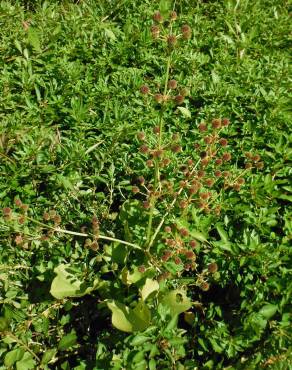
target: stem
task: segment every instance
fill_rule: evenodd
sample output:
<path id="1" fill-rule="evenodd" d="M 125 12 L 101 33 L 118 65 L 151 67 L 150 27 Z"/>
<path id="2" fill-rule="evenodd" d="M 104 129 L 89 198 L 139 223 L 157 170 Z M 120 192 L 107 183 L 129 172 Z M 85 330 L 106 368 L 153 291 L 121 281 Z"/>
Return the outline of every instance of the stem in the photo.
<path id="1" fill-rule="evenodd" d="M 87 237 L 91 236 L 90 234 L 77 232 L 72 231 L 64 229 L 62 229 L 58 227 L 54 227 L 50 226 L 38 221 L 33 219 L 29 217 L 27 217 L 27 219 L 45 228 L 50 229 L 54 231 L 77 236 Z M 123 240 L 103 235 L 99 235 L 98 238 L 99 239 L 111 241 L 115 241 L 120 243 L 126 245 L 133 247 L 133 248 L 142 250 L 142 249 L 139 245 L 127 242 Z"/>
<path id="2" fill-rule="evenodd" d="M 39 363 L 41 361 L 39 357 L 22 341 L 13 334 L 10 332 L 4 332 L 4 334 L 8 336 L 14 340 L 21 346 L 25 348 Z"/>

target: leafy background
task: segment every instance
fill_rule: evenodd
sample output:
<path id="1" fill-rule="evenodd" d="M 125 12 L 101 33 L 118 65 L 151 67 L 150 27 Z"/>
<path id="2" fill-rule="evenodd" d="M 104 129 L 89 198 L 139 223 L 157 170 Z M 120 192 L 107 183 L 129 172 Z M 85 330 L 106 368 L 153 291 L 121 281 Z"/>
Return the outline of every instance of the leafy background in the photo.
<path id="1" fill-rule="evenodd" d="M 207 293 L 193 288 L 192 299 L 201 303 L 201 310 L 196 310 L 191 326 L 181 317 L 177 326 L 186 332 L 180 342 L 185 350 L 176 369 L 205 368 L 264 368 L 287 369 L 291 360 L 291 253 L 288 245 L 291 235 L 291 186 L 289 182 L 290 137 L 288 42 L 287 34 L 289 9 L 288 2 L 283 0 L 239 1 L 177 1 L 175 7 L 181 18 L 180 22 L 189 24 L 194 32 L 191 41 L 179 49 L 174 64 L 175 78 L 191 90 L 186 105 L 192 115 L 191 120 L 176 114 L 169 117 L 168 131 L 178 130 L 191 140 L 195 137 L 197 124 L 203 119 L 219 116 L 229 116 L 232 122 L 230 138 L 235 157 L 245 151 L 254 151 L 260 154 L 265 163 L 264 170 L 250 174 L 246 189 L 229 199 L 221 218 L 214 227 L 212 218 L 202 217 L 199 221 L 201 230 L 215 240 L 215 246 L 204 259 L 217 261 L 220 274 Z M 110 235 L 121 235 L 120 207 L 131 195 L 131 185 L 137 173 L 137 132 L 151 127 L 155 119 L 155 110 L 141 99 L 139 88 L 146 80 L 160 84 L 165 62 L 161 48 L 152 43 L 149 32 L 153 12 L 163 4 L 155 1 L 125 0 L 97 1 L 0 1 L 1 49 L 0 111 L 1 123 L 0 146 L 0 198 L 2 207 L 11 207 L 15 198 L 20 197 L 29 207 L 30 218 L 41 219 L 44 211 L 55 208 L 61 216 L 64 227 L 76 231 L 89 226 L 93 213 L 102 219 L 103 228 Z M 142 346 L 136 337 L 118 331 L 111 326 L 109 310 L 98 306 L 98 293 L 93 292 L 80 298 L 57 300 L 49 292 L 55 274 L 54 269 L 62 264 L 74 265 L 74 276 L 90 283 L 97 277 L 106 280 L 112 277 L 106 263 L 101 266 L 94 253 L 84 248 L 82 239 L 65 235 L 55 235 L 46 242 L 37 237 L 39 230 L 35 224 L 27 225 L 27 243 L 20 247 L 14 242 L 21 226 L 7 224 L 2 217 L 0 249 L 1 324 L 4 330 L 0 347 L 1 368 L 33 369 L 39 366 L 46 368 L 79 369 L 136 368 Z M 172 367 L 167 356 L 156 354 L 157 368 L 167 369 Z M 154 343 L 159 336 L 159 327 L 148 335 Z M 112 296 L 127 294 L 118 286 L 111 291 Z M 229 248 L 221 249 L 222 243 Z"/>

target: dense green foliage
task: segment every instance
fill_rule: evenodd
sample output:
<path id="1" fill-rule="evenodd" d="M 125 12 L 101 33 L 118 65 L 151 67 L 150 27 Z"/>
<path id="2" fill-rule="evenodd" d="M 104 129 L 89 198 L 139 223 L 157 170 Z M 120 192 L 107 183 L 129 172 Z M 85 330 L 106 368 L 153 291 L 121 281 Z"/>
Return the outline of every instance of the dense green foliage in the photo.
<path id="1" fill-rule="evenodd" d="M 283 0 L 237 1 L 178 0 L 174 2 L 143 0 L 16 1 L 0 0 L 0 90 L 0 202 L 2 211 L 0 217 L 0 369 L 198 369 L 292 369 L 291 312 L 291 191 L 288 162 L 291 157 L 291 139 L 288 86 L 288 2 Z M 182 199 L 177 207 L 168 208 L 172 197 L 179 197 L 184 177 L 182 164 L 203 158 L 193 144 L 203 141 L 199 124 L 218 117 L 229 117 L 231 124 L 223 130 L 232 160 L 223 167 L 239 178 L 243 173 L 242 187 L 219 190 L 216 184 L 213 190 L 220 213 L 193 203 L 186 210 Z M 166 144 L 163 149 L 171 165 L 160 172 L 174 185 L 174 192 L 145 200 L 137 180 L 142 175 L 152 187 L 160 186 L 159 152 L 148 166 L 136 133 L 146 133 L 147 144 L 159 147 L 178 133 L 182 152 Z M 191 37 L 172 48 L 151 38 L 152 15 L 159 8 L 164 17 L 172 8 L 178 13 L 177 29 L 187 23 L 192 29 Z M 165 215 L 165 223 L 179 240 L 184 231 L 194 239 L 196 260 L 189 266 L 180 260 L 169 261 L 165 245 L 167 230 L 156 228 Z M 188 90 L 181 105 L 158 105 L 150 96 L 141 94 L 140 87 L 146 84 L 155 93 L 162 90 L 170 77 Z M 245 171 L 246 152 L 257 155 L 265 165 Z M 152 129 L 163 124 L 163 135 Z"/>

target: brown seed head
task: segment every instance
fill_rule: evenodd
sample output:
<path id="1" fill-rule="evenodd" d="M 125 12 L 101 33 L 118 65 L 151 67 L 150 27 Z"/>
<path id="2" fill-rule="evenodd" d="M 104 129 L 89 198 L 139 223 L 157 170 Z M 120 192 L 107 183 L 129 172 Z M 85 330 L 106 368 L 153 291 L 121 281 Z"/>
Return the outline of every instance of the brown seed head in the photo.
<path id="1" fill-rule="evenodd" d="M 151 205 L 149 201 L 144 201 L 143 204 L 143 208 L 145 209 L 149 209 Z"/>
<path id="2" fill-rule="evenodd" d="M 153 161 L 149 159 L 149 160 L 146 161 L 146 166 L 149 168 L 153 167 L 154 165 Z"/>
<path id="3" fill-rule="evenodd" d="M 139 176 L 137 179 L 137 180 L 142 186 L 145 182 L 145 178 L 143 176 Z"/>
<path id="4" fill-rule="evenodd" d="M 174 259 L 174 263 L 177 265 L 181 264 L 183 262 L 181 260 L 177 255 Z"/>
<path id="5" fill-rule="evenodd" d="M 203 192 L 200 194 L 200 198 L 204 200 L 206 200 L 210 198 L 210 193 L 208 192 Z"/>
<path id="6" fill-rule="evenodd" d="M 239 191 L 241 187 L 241 185 L 237 183 L 236 182 L 233 186 L 233 188 L 235 191 Z"/>
<path id="7" fill-rule="evenodd" d="M 216 170 L 214 173 L 215 177 L 221 177 L 222 173 L 220 170 Z"/>
<path id="8" fill-rule="evenodd" d="M 165 226 L 164 231 L 167 233 L 171 233 L 171 231 L 172 231 L 170 226 Z"/>
<path id="9" fill-rule="evenodd" d="M 22 205 L 22 201 L 18 198 L 17 197 L 14 201 L 14 204 L 18 207 L 20 207 Z"/>
<path id="10" fill-rule="evenodd" d="M 198 172 L 197 170 L 197 177 L 199 178 L 203 178 L 206 174 L 207 173 L 203 170 L 199 170 Z"/>
<path id="11" fill-rule="evenodd" d="M 189 234 L 188 230 L 186 228 L 182 228 L 179 230 L 180 234 L 184 237 L 187 237 Z"/>
<path id="12" fill-rule="evenodd" d="M 208 291 L 210 287 L 209 283 L 205 282 L 202 282 L 200 285 L 201 290 L 206 291 Z"/>
<path id="13" fill-rule="evenodd" d="M 144 132 L 138 132 L 137 134 L 137 138 L 142 141 L 144 141 L 146 136 Z"/>
<path id="14" fill-rule="evenodd" d="M 134 194 L 139 193 L 140 190 L 138 186 L 133 186 L 132 189 L 132 191 Z"/>
<path id="15" fill-rule="evenodd" d="M 13 213 L 12 212 L 11 208 L 7 207 L 4 207 L 2 210 L 4 216 L 9 216 Z"/>
<path id="16" fill-rule="evenodd" d="M 179 207 L 182 209 L 184 209 L 188 206 L 188 202 L 185 200 L 181 200 L 179 203 Z"/>
<path id="17" fill-rule="evenodd" d="M 149 149 L 147 145 L 143 144 L 145 145 L 142 145 L 139 149 L 140 152 L 144 154 L 148 153 Z"/>
<path id="18" fill-rule="evenodd" d="M 228 141 L 224 138 L 221 138 L 219 141 L 220 145 L 224 147 L 228 145 Z"/>
<path id="19" fill-rule="evenodd" d="M 158 134 L 160 133 L 160 127 L 159 126 L 155 126 L 153 129 L 153 133 Z"/>
<path id="20" fill-rule="evenodd" d="M 207 157 L 205 157 L 201 160 L 201 164 L 203 167 L 207 166 L 210 161 L 210 158 L 206 156 Z"/>
<path id="21" fill-rule="evenodd" d="M 204 138 L 204 142 L 207 144 L 211 144 L 213 140 L 213 139 L 211 136 L 207 136 Z"/>
<path id="22" fill-rule="evenodd" d="M 176 144 L 175 144 L 171 146 L 171 150 L 173 153 L 177 153 L 181 152 L 182 149 L 180 145 Z"/>
<path id="23" fill-rule="evenodd" d="M 255 163 L 256 162 L 260 161 L 261 158 L 260 155 L 257 154 L 253 156 L 252 159 Z"/>
<path id="24" fill-rule="evenodd" d="M 227 118 L 223 118 L 222 121 L 222 125 L 224 126 L 228 126 L 230 124 L 230 120 Z"/>
<path id="25" fill-rule="evenodd" d="M 155 25 L 152 25 L 151 28 L 151 34 L 152 38 L 157 39 L 159 37 L 160 31 L 160 30 L 159 26 Z"/>
<path id="26" fill-rule="evenodd" d="M 147 270 L 146 269 L 144 265 L 142 265 L 138 267 L 138 271 L 141 273 L 143 273 Z"/>
<path id="27" fill-rule="evenodd" d="M 163 18 L 160 12 L 158 11 L 156 11 L 153 15 L 153 19 L 154 21 L 159 23 L 163 22 Z"/>
<path id="28" fill-rule="evenodd" d="M 184 39 L 186 40 L 191 38 L 192 31 L 190 26 L 186 24 L 181 27 L 181 31 L 183 38 Z"/>
<path id="29" fill-rule="evenodd" d="M 264 162 L 260 161 L 262 162 L 257 162 L 255 165 L 255 167 L 259 169 L 263 169 L 264 167 Z"/>
<path id="30" fill-rule="evenodd" d="M 25 223 L 26 217 L 23 215 L 18 218 L 18 223 L 22 225 L 23 224 Z"/>
<path id="31" fill-rule="evenodd" d="M 227 161 L 231 160 L 231 154 L 229 152 L 225 152 L 224 154 L 223 152 L 222 159 L 223 161 Z"/>
<path id="32" fill-rule="evenodd" d="M 16 245 L 19 245 L 23 243 L 23 239 L 21 235 L 17 235 L 15 238 L 15 241 Z"/>
<path id="33" fill-rule="evenodd" d="M 19 207 L 25 212 L 27 212 L 29 208 L 30 207 L 26 204 L 23 204 Z"/>
<path id="34" fill-rule="evenodd" d="M 212 187 L 214 183 L 214 180 L 211 178 L 209 178 L 205 180 L 205 183 L 208 187 Z"/>
<path id="35" fill-rule="evenodd" d="M 253 167 L 252 163 L 249 162 L 245 164 L 245 168 L 247 169 L 251 169 Z"/>
<path id="36" fill-rule="evenodd" d="M 145 95 L 149 94 L 150 90 L 148 86 L 146 85 L 142 85 L 140 88 L 140 92 Z"/>
<path id="37" fill-rule="evenodd" d="M 177 81 L 174 79 L 170 80 L 168 82 L 168 88 L 171 89 L 176 89 L 177 87 Z"/>
<path id="38" fill-rule="evenodd" d="M 54 218 L 53 220 L 54 220 L 55 225 L 59 225 L 61 222 L 61 216 L 57 214 Z"/>
<path id="39" fill-rule="evenodd" d="M 194 252 L 192 251 L 188 251 L 185 253 L 185 257 L 190 260 L 192 260 L 196 259 L 196 256 Z"/>
<path id="40" fill-rule="evenodd" d="M 231 175 L 229 171 L 223 171 L 222 174 L 223 177 L 226 178 L 230 177 L 230 175 Z"/>
<path id="41" fill-rule="evenodd" d="M 206 124 L 202 122 L 203 123 L 200 123 L 198 127 L 200 132 L 204 132 L 207 131 L 207 125 Z"/>
<path id="42" fill-rule="evenodd" d="M 219 119 L 213 119 L 212 122 L 212 127 L 215 129 L 217 129 L 221 127 L 221 120 Z"/>
<path id="43" fill-rule="evenodd" d="M 170 163 L 171 162 L 169 158 L 164 158 L 166 159 L 163 159 L 162 163 L 164 167 L 168 166 Z"/>
<path id="44" fill-rule="evenodd" d="M 177 18 L 177 13 L 175 11 L 171 11 L 169 15 L 169 17 L 171 21 L 175 21 Z"/>
<path id="45" fill-rule="evenodd" d="M 215 165 L 219 166 L 222 165 L 223 162 L 222 159 L 219 158 L 215 160 Z"/>
<path id="46" fill-rule="evenodd" d="M 176 95 L 174 98 L 175 103 L 178 105 L 182 104 L 184 101 L 184 96 L 182 95 Z"/>
<path id="47" fill-rule="evenodd" d="M 197 247 L 197 241 L 195 240 L 191 240 L 189 243 L 189 245 L 193 248 Z"/>
<path id="48" fill-rule="evenodd" d="M 208 266 L 208 270 L 210 273 L 214 273 L 218 271 L 218 267 L 217 263 L 210 263 Z"/>
<path id="49" fill-rule="evenodd" d="M 158 93 L 159 94 L 155 94 L 154 97 L 155 101 L 159 104 L 161 104 L 162 103 L 164 99 L 163 95 Z"/>
<path id="50" fill-rule="evenodd" d="M 170 34 L 167 38 L 167 42 L 169 47 L 174 47 L 177 43 L 177 38 L 176 36 L 172 34 L 171 36 Z"/>
<path id="51" fill-rule="evenodd" d="M 158 150 L 154 150 L 152 153 L 153 157 L 155 158 L 159 158 L 163 155 L 164 151 L 161 149 L 156 149 Z"/>
<path id="52" fill-rule="evenodd" d="M 243 185 L 245 183 L 245 179 L 244 178 L 240 178 L 237 180 L 238 184 Z"/>

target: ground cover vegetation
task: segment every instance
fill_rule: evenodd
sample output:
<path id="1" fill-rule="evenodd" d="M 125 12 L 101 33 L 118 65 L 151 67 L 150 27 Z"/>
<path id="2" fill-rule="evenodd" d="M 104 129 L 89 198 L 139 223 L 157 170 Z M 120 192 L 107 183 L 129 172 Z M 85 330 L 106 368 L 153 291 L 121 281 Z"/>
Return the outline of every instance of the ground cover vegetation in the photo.
<path id="1" fill-rule="evenodd" d="M 283 0 L 239 1 L 159 1 L 141 0 L 18 1 L 0 1 L 1 44 L 0 111 L 1 122 L 0 143 L 0 231 L 0 369 L 179 369 L 291 369 L 291 221 L 289 171 L 290 141 L 288 79 L 288 2 Z"/>

